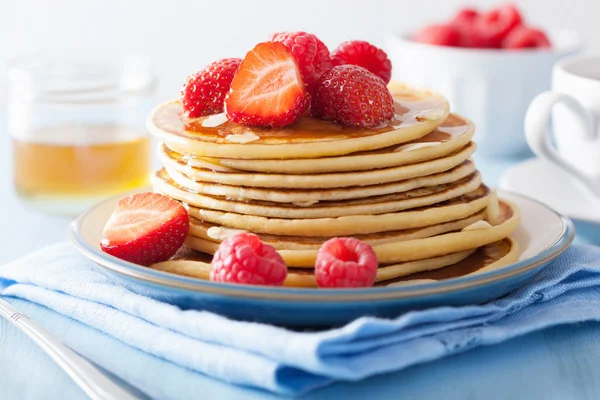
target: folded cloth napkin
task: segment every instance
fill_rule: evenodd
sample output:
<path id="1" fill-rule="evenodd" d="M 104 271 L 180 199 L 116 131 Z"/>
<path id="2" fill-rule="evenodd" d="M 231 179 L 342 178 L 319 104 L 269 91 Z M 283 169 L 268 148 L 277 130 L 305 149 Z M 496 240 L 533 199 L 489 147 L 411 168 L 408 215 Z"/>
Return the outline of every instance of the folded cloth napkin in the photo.
<path id="1" fill-rule="evenodd" d="M 97 270 L 93 263 L 77 253 L 69 244 L 59 244 L 0 267 L 0 295 L 20 298 L 40 304 L 95 328 L 141 350 L 192 370 L 227 382 L 260 388 L 280 394 L 299 395 L 335 381 L 356 381 L 372 375 L 397 370 L 483 345 L 494 344 L 536 330 L 559 324 L 600 319 L 600 248 L 581 245 L 572 246 L 526 286 L 503 298 L 484 305 L 457 307 L 444 307 L 407 313 L 394 319 L 362 318 L 340 328 L 316 332 L 299 332 L 263 324 L 235 321 L 204 311 L 183 311 L 176 307 L 137 294 L 121 286 Z"/>

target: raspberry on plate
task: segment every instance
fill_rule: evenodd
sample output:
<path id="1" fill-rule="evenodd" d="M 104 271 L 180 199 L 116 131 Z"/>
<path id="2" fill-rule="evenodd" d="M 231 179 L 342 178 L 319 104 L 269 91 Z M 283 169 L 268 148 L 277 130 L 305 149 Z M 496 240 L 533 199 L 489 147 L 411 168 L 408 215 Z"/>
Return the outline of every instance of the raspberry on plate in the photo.
<path id="1" fill-rule="evenodd" d="M 283 32 L 277 33 L 272 36 L 272 41 L 284 43 L 291 51 L 300 69 L 305 84 L 311 85 L 319 79 L 321 75 L 332 67 L 329 50 L 325 44 L 313 34 L 301 31 L 299 32 Z"/>
<path id="2" fill-rule="evenodd" d="M 384 80 L 386 84 L 390 82 L 392 66 L 387 54 L 381 49 L 365 41 L 348 41 L 341 44 L 332 53 L 331 58 L 333 66 L 343 65 L 347 64 L 356 65 L 364 68 Z"/>
<path id="3" fill-rule="evenodd" d="M 377 127 L 394 117 L 394 100 L 385 83 L 378 77 L 364 68 L 353 65 L 339 65 L 327 71 L 315 85 L 312 96 L 311 111 L 313 115 L 328 120 L 344 125 L 367 128 Z"/>
<path id="4" fill-rule="evenodd" d="M 252 126 L 280 128 L 290 125 L 298 120 L 307 109 L 309 105 L 309 101 L 299 68 L 292 53 L 287 46 L 279 42 L 265 42 L 259 44 L 250 51 L 241 63 L 232 81 L 230 90 L 225 99 L 225 111 L 230 120 L 240 124 Z"/>
<path id="5" fill-rule="evenodd" d="M 519 26 L 509 33 L 502 43 L 502 47 L 508 49 L 538 48 L 550 48 L 551 44 L 545 33 L 541 30 L 524 26 Z"/>
<path id="6" fill-rule="evenodd" d="M 413 39 L 418 42 L 435 45 L 448 46 L 459 46 L 461 41 L 461 35 L 459 31 L 455 26 L 448 24 L 435 24 L 426 26 L 417 32 Z"/>
<path id="7" fill-rule="evenodd" d="M 146 266 L 159 262 L 169 260 L 182 245 L 187 235 L 189 228 L 189 218 L 186 209 L 178 202 L 166 196 L 156 193 L 140 193 L 121 199 L 118 203 L 117 207 L 107 222 L 103 232 L 103 238 L 101 242 L 101 249 L 105 252 L 118 258 L 134 263 Z"/>
<path id="8" fill-rule="evenodd" d="M 355 238 L 334 238 L 325 242 L 318 251 L 315 266 L 315 276 L 319 287 L 336 288 L 367 287 L 372 286 L 375 280 L 377 271 L 378 263 L 376 255 L 371 246 Z"/>
<path id="9" fill-rule="evenodd" d="M 250 233 L 242 232 L 231 236 L 222 242 L 213 257 L 210 274 L 210 281 L 245 284 L 281 286 L 287 276 L 287 267 L 283 259 L 272 246 L 262 243 L 257 235 Z"/>
<path id="10" fill-rule="evenodd" d="M 239 58 L 226 58 L 212 63 L 207 66 L 201 71 L 191 75 L 187 79 L 181 91 L 181 99 L 186 117 L 192 118 L 219 113 L 223 112 L 223 108 L 225 97 L 228 92 L 234 76 L 242 60 Z"/>
<path id="11" fill-rule="evenodd" d="M 522 18 L 517 8 L 514 5 L 508 4 L 489 11 L 476 20 L 478 32 L 485 38 L 488 47 L 497 48 L 501 47 L 501 43 L 511 31 L 522 23 Z"/>

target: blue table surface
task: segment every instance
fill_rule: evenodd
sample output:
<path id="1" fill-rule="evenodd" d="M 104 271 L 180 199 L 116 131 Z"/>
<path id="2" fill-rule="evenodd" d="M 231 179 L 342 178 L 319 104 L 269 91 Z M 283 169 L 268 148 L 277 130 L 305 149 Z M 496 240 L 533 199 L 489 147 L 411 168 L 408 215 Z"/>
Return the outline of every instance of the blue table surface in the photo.
<path id="1" fill-rule="evenodd" d="M 303 398 L 310 399 L 342 398 L 347 399 L 481 399 L 600 399 L 600 327 L 597 322 L 552 328 L 527 335 L 498 345 L 475 349 L 465 353 L 403 370 L 374 377 L 355 383 L 338 383 L 314 392 Z M 198 393 L 194 398 L 226 399 L 273 399 L 281 397 L 250 389 L 237 387 L 202 376 L 196 375 L 190 379 L 191 372 L 144 353 L 96 330 L 35 304 L 15 299 L 9 299 L 15 306 L 60 338 L 76 343 L 75 350 L 85 353 L 86 346 L 102 347 L 103 360 L 98 360 L 117 374 L 125 364 L 129 370 L 139 371 L 137 385 L 143 389 L 144 383 L 160 379 L 164 384 L 164 398 L 183 399 L 179 386 L 184 381 L 195 388 L 185 393 Z M 41 351 L 3 319 L 0 323 L 0 399 L 80 399 L 86 397 L 70 379 Z M 48 244 L 66 240 L 66 231 L 71 219 L 42 214 L 28 209 L 21 205 L 12 191 L 9 146 L 7 135 L 0 135 L 0 149 L 4 152 L 0 158 L 0 203 L 3 223 L 0 232 L 0 264 Z M 504 170 L 518 160 L 476 160 L 486 182 L 492 185 L 496 184 Z"/>

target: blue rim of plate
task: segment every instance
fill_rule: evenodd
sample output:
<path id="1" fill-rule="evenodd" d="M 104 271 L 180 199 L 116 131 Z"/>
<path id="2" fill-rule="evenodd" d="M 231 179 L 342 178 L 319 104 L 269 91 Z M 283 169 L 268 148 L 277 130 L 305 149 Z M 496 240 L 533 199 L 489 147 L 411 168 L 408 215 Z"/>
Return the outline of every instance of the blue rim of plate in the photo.
<path id="1" fill-rule="evenodd" d="M 105 253 L 86 242 L 79 233 L 82 221 L 100 205 L 114 199 L 107 199 L 80 215 L 70 226 L 69 237 L 75 248 L 86 257 L 103 267 L 115 273 L 144 282 L 168 288 L 218 295 L 267 300 L 317 302 L 363 301 L 376 300 L 393 300 L 422 297 L 473 288 L 522 274 L 554 259 L 569 247 L 575 236 L 575 229 L 572 221 L 567 217 L 555 211 L 537 200 L 512 192 L 503 190 L 503 192 L 532 201 L 554 212 L 562 222 L 562 232 L 556 240 L 539 254 L 492 271 L 452 278 L 439 281 L 400 286 L 347 289 L 324 289 L 280 287 L 219 283 L 160 271 L 121 260 Z"/>

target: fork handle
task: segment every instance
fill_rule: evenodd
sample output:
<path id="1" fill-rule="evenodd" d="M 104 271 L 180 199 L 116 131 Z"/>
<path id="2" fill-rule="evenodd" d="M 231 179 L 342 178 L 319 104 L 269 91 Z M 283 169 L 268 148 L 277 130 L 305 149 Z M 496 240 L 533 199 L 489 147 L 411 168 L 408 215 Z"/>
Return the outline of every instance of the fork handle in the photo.
<path id="1" fill-rule="evenodd" d="M 51 357 L 92 400 L 133 400 L 137 398 L 115 383 L 98 370 L 92 364 L 65 345 L 38 324 L 20 312 L 9 303 L 0 298 L 0 314 L 26 335 Z"/>

